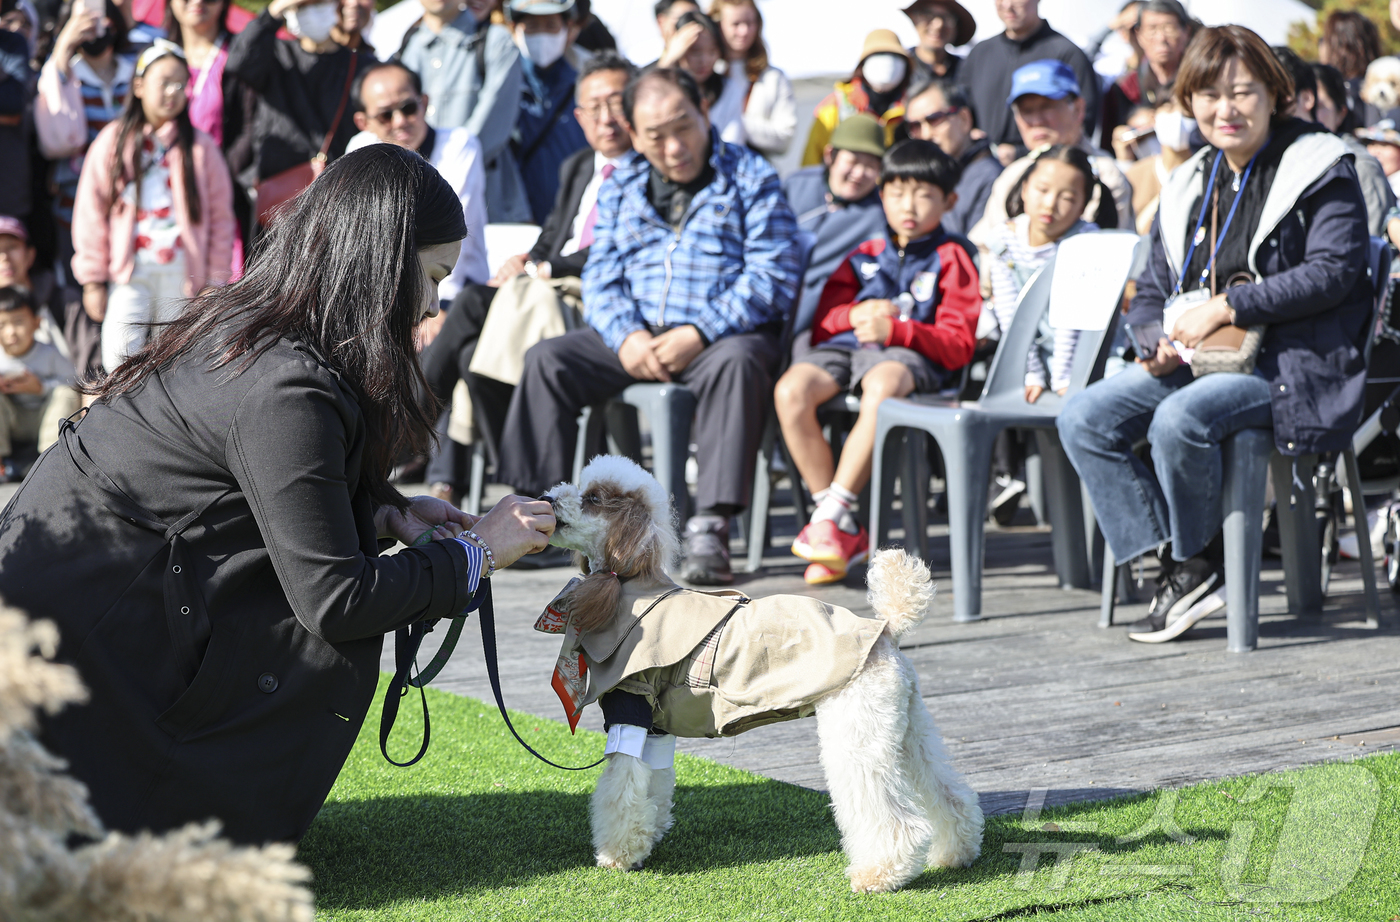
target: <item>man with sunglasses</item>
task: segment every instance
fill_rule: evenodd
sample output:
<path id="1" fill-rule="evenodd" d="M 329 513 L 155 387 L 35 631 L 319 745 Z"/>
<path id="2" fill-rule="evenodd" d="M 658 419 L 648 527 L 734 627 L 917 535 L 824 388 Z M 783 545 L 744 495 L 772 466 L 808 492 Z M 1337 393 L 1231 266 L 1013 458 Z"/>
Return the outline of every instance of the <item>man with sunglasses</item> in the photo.
<path id="1" fill-rule="evenodd" d="M 487 215 L 485 201 L 485 173 L 481 143 L 467 128 L 435 129 L 428 125 L 425 115 L 429 99 L 422 91 L 419 76 L 399 63 L 381 63 L 368 68 L 358 76 L 351 90 L 354 123 L 361 131 L 347 144 L 347 151 L 381 141 L 417 152 L 430 162 L 457 192 L 463 208 L 469 235 L 462 241 L 460 254 L 452 273 L 439 284 L 439 298 L 449 303 L 466 284 L 486 282 L 490 277 L 484 243 Z M 427 322 L 440 328 L 444 314 Z M 424 330 L 430 336 L 437 330 Z"/>
<path id="2" fill-rule="evenodd" d="M 986 138 L 973 139 L 971 135 L 975 125 L 966 90 L 950 81 L 942 80 L 914 88 L 906 105 L 905 125 L 910 137 L 933 142 L 961 165 L 963 171 L 956 189 L 957 201 L 953 209 L 944 213 L 943 226 L 947 232 L 965 236 L 982 217 L 993 185 L 1004 169 L 992 153 L 990 140 Z"/>

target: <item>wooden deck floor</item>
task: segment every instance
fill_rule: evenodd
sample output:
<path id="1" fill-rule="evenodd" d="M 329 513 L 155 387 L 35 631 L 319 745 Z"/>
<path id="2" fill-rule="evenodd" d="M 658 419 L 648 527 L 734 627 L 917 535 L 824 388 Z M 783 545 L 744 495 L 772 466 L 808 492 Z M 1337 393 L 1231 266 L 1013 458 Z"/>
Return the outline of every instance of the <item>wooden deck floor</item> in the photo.
<path id="1" fill-rule="evenodd" d="M 904 649 L 918 669 L 925 697 L 957 764 L 980 794 L 987 812 L 1020 812 L 1031 790 L 1047 790 L 1046 805 L 1344 758 L 1395 747 L 1400 732 L 1376 733 L 1400 726 L 1400 698 L 1394 693 L 1400 649 L 1396 599 L 1382 586 L 1382 604 L 1388 627 L 1365 629 L 1359 566 L 1350 561 L 1338 567 L 1323 616 L 1305 619 L 1288 616 L 1278 561 L 1264 561 L 1259 649 L 1251 654 L 1226 653 L 1224 619 L 1207 621 L 1175 642 L 1155 646 L 1129 642 L 1121 628 L 1099 630 L 1097 593 L 1060 590 L 1053 575 L 1049 533 L 1030 525 L 989 532 L 982 622 L 953 624 L 946 541 L 935 526 L 931 561 L 940 590 L 930 617 L 905 639 Z M 563 718 L 549 683 L 559 638 L 532 632 L 533 620 L 569 577 L 561 570 L 503 572 L 494 577 L 502 679 L 507 706 L 551 719 Z M 680 749 L 809 788 L 824 789 L 813 720 L 768 726 L 732 739 L 681 741 Z M 857 610 L 867 608 L 860 584 L 812 589 L 801 581 L 801 562 L 774 546 L 761 576 L 740 576 L 738 585 L 750 594 L 809 593 Z M 455 656 L 435 687 L 490 700 L 477 625 L 471 621 Z M 1146 604 L 1119 607 L 1123 622 L 1142 616 Z M 582 725 L 601 730 L 599 709 L 589 708 Z M 392 644 L 387 644 L 385 666 L 391 668 Z"/>

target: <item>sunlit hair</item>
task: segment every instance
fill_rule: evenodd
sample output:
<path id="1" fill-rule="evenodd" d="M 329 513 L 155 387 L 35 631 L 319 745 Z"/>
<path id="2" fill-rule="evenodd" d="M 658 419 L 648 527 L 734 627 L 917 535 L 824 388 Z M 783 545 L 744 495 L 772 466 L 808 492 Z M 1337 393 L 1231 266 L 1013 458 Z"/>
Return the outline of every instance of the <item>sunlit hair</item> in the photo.
<path id="1" fill-rule="evenodd" d="M 407 500 L 388 483 L 393 461 L 405 452 L 424 453 L 430 442 L 438 408 L 415 394 L 429 392 L 417 360 L 413 334 L 426 294 L 418 249 L 458 241 L 468 234 L 459 199 L 450 185 L 420 155 L 391 144 L 373 144 L 337 159 L 277 217 L 255 250 L 246 273 L 238 282 L 194 298 L 176 320 L 162 327 L 150 342 L 106 377 L 83 388 L 103 401 L 115 400 L 182 361 L 204 362 L 210 373 L 226 368 L 223 381 L 238 376 L 281 339 L 308 345 L 354 391 L 365 420 L 363 482 L 375 504 L 406 508 Z"/>
<path id="2" fill-rule="evenodd" d="M 1293 103 L 1295 92 L 1292 79 L 1285 68 L 1279 63 L 1270 47 L 1253 30 L 1237 25 L 1203 28 L 1187 47 L 1173 89 L 1173 95 L 1184 112 L 1193 113 L 1192 97 L 1199 92 L 1213 86 L 1232 59 L 1236 60 L 1263 85 L 1272 102 L 1273 121 L 1282 121 L 1279 113 L 1286 112 Z"/>
<path id="3" fill-rule="evenodd" d="M 1041 151 L 1009 194 L 1006 205 L 1007 216 L 1013 218 L 1023 214 L 1025 210 L 1023 190 L 1041 164 L 1051 162 L 1065 163 L 1082 174 L 1086 204 L 1092 200 L 1094 191 L 1098 190 L 1098 206 L 1092 220 L 1102 229 L 1116 229 L 1118 225 L 1116 205 L 1111 191 L 1101 180 L 1089 155 L 1077 147 L 1069 145 L 1054 145 Z"/>
<path id="4" fill-rule="evenodd" d="M 1331 13 L 1324 22 L 1320 45 L 1326 47 L 1329 65 L 1336 67 L 1347 79 L 1363 78 L 1368 65 L 1382 54 L 1381 36 L 1376 23 L 1365 15 L 1354 10 L 1339 10 Z"/>
<path id="5" fill-rule="evenodd" d="M 754 0 L 713 0 L 707 13 L 718 25 L 723 9 L 730 7 L 746 7 L 752 10 L 756 18 L 757 33 L 753 42 L 745 55 L 745 70 L 747 78 L 750 82 L 756 82 L 769 67 L 768 53 L 762 36 L 764 21 L 762 14 Z M 722 45 L 725 50 L 725 59 L 728 60 L 728 48 Z"/>

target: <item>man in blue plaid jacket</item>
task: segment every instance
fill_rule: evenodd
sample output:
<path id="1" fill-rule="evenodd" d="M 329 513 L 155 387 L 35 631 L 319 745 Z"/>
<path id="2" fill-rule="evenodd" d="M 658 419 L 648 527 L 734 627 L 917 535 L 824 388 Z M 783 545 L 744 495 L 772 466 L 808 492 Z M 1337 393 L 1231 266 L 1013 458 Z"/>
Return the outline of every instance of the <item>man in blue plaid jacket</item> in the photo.
<path id="1" fill-rule="evenodd" d="M 721 141 L 711 129 L 697 87 L 690 75 L 678 69 L 653 69 L 631 80 L 622 101 L 636 152 L 604 182 L 598 194 L 589 257 L 583 275 L 584 318 L 589 326 L 537 344 L 526 354 L 524 373 L 512 399 L 502 438 L 501 478 L 526 495 L 536 495 L 570 476 L 580 411 L 642 381 L 680 381 L 697 395 L 694 440 L 698 446 L 697 513 L 686 522 L 684 579 L 701 585 L 732 582 L 728 550 L 729 520 L 748 504 L 756 456 L 779 355 L 779 337 L 801 277 L 795 222 L 774 169 L 758 153 Z"/>

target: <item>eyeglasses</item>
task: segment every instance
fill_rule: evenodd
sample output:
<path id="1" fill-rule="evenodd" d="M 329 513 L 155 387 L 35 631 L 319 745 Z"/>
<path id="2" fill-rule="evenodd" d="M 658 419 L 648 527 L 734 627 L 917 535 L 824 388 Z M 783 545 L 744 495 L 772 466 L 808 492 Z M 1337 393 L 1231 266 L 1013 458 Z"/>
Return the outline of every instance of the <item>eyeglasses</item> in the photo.
<path id="1" fill-rule="evenodd" d="M 1140 26 L 1135 29 L 1139 35 L 1151 39 L 1161 38 L 1170 41 L 1177 41 L 1185 32 L 1179 25 L 1169 23 L 1145 28 Z"/>
<path id="2" fill-rule="evenodd" d="M 579 107 L 579 111 L 583 113 L 590 121 L 596 122 L 601 119 L 605 111 L 615 120 L 621 121 L 625 119 L 621 95 L 607 97 L 605 104 L 586 107 Z"/>
<path id="3" fill-rule="evenodd" d="M 920 123 L 930 128 L 936 127 L 942 123 L 948 118 L 961 110 L 961 107 L 951 107 L 946 109 L 933 112 L 920 119 L 912 120 L 916 125 Z"/>
<path id="4" fill-rule="evenodd" d="M 394 113 L 400 113 L 407 119 L 418 115 L 420 104 L 418 99 L 410 98 L 399 104 L 377 113 L 372 116 L 381 125 L 388 126 L 392 124 Z"/>
<path id="5" fill-rule="evenodd" d="M 184 92 L 187 86 L 186 82 L 182 81 L 176 82 L 173 81 L 169 82 L 163 82 L 159 84 L 157 88 L 162 95 L 169 96 L 173 96 Z"/>

